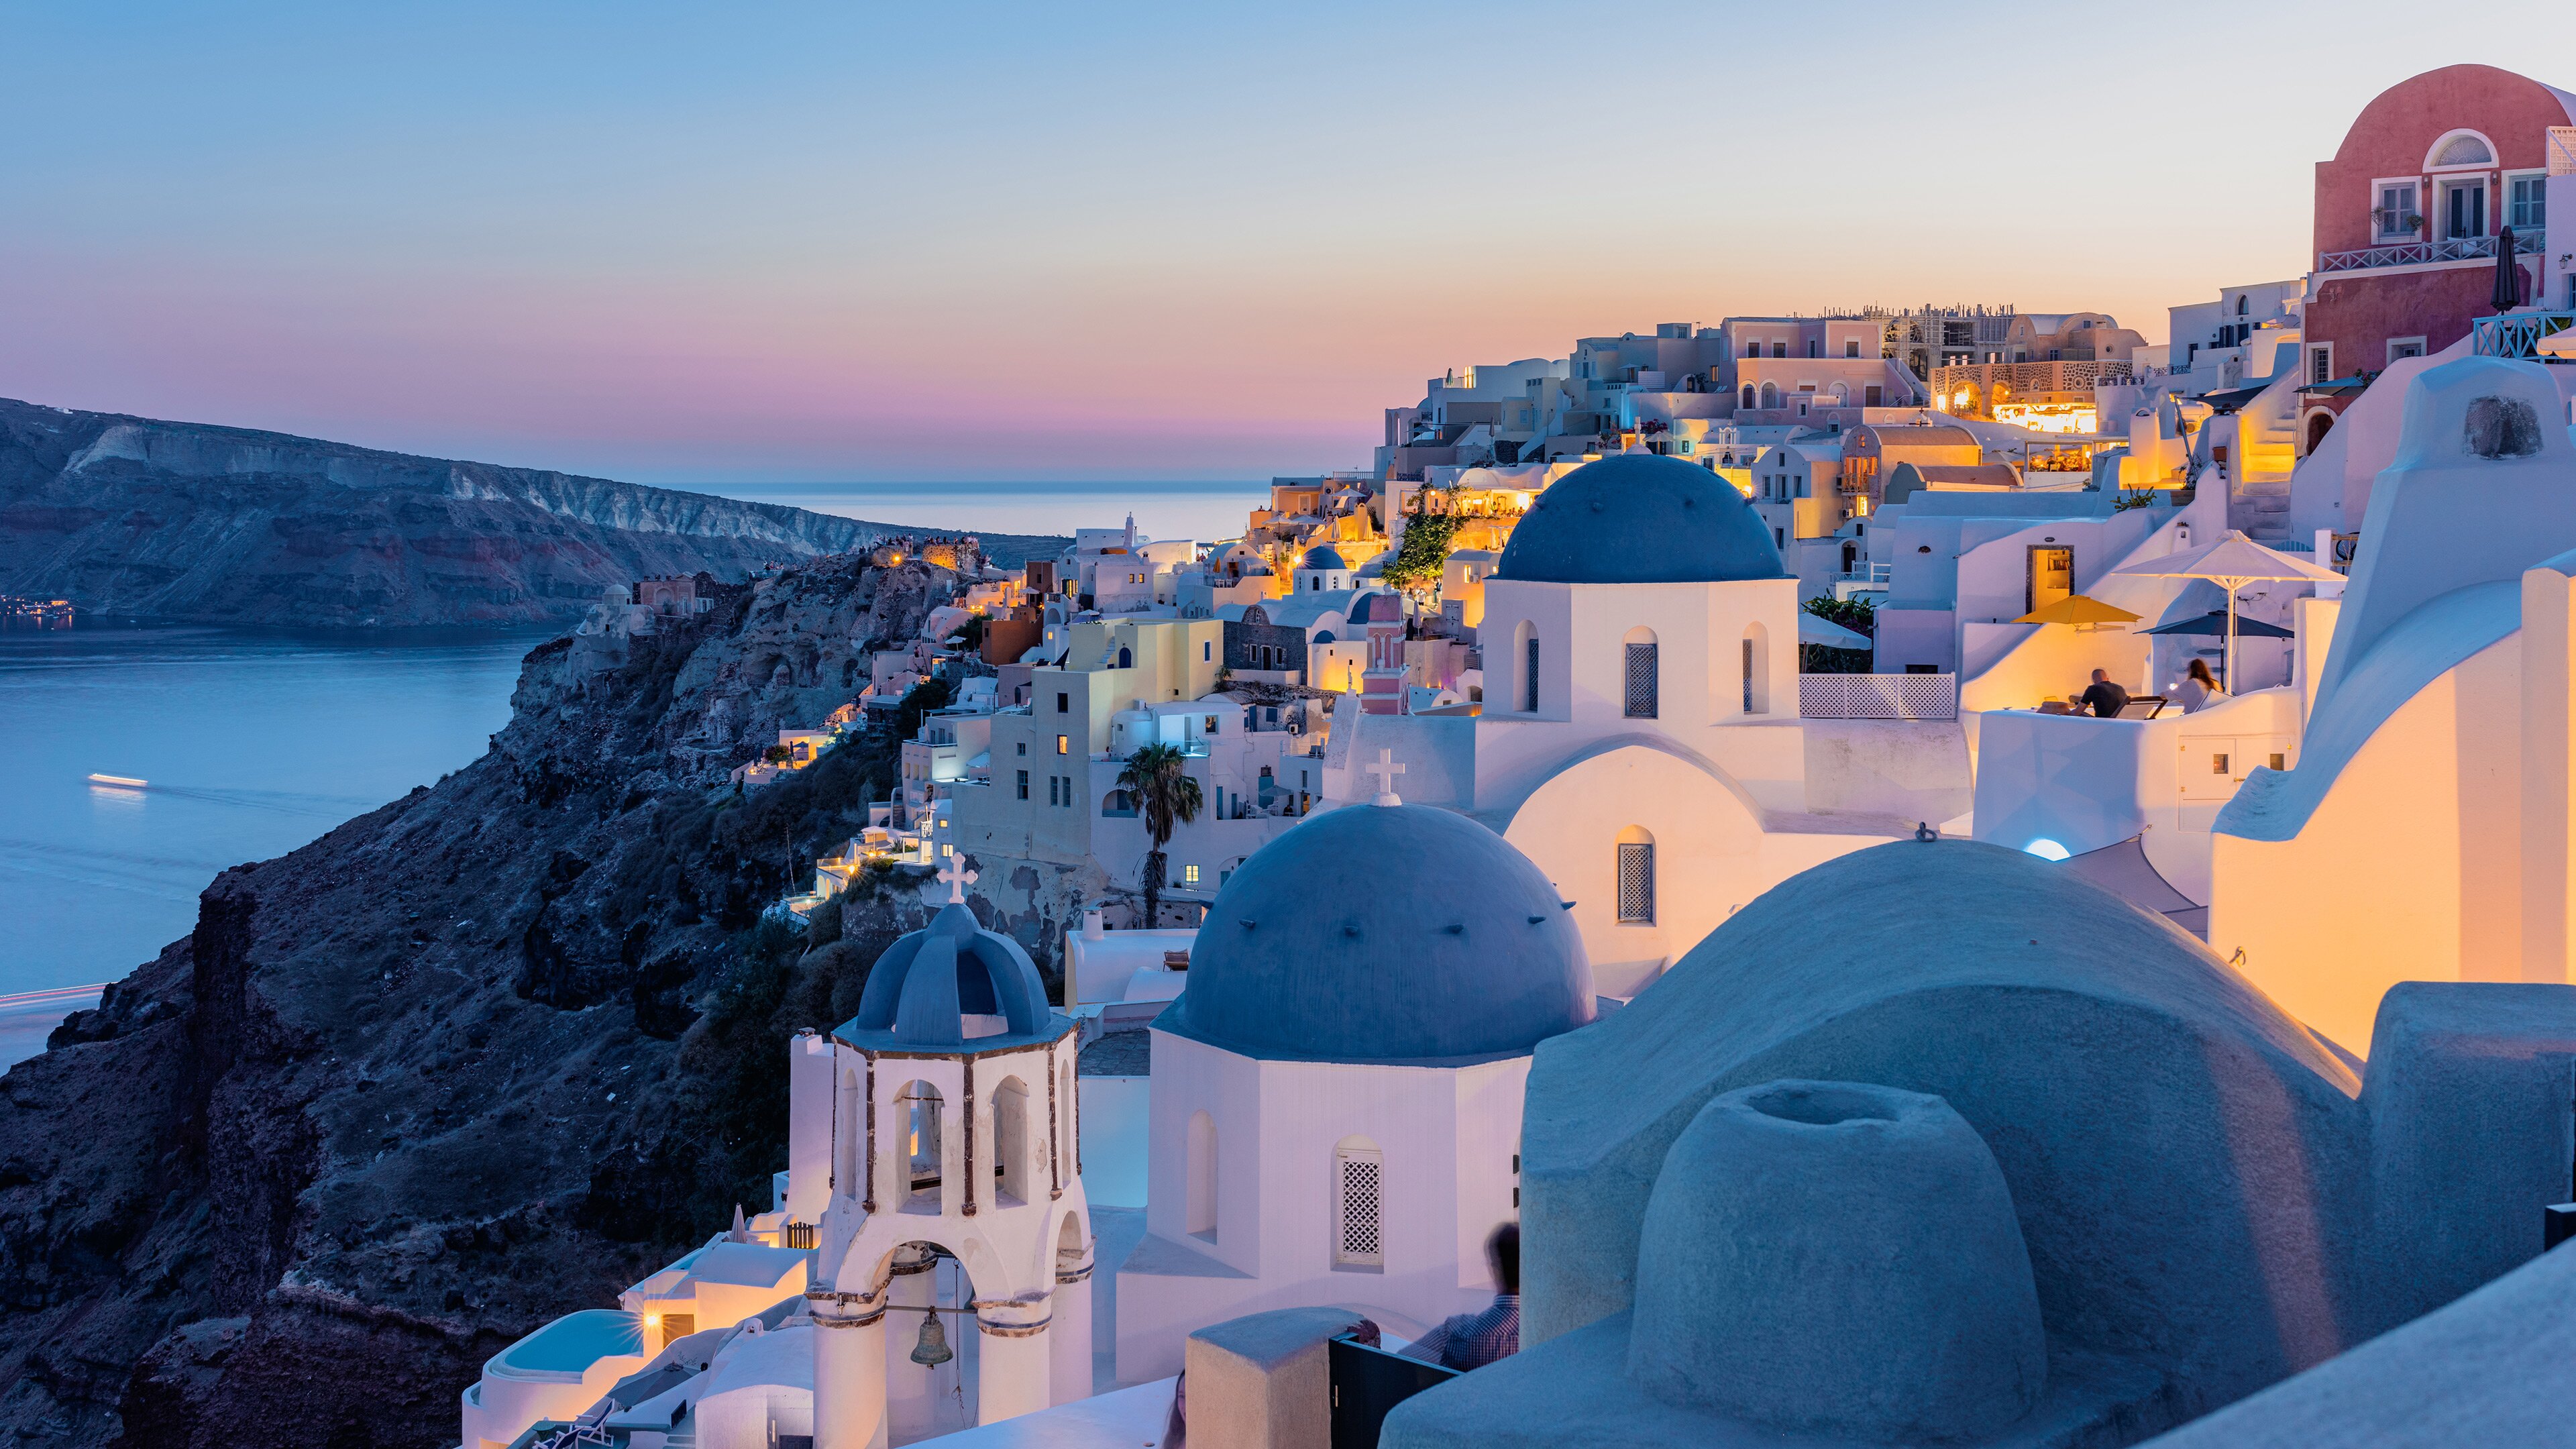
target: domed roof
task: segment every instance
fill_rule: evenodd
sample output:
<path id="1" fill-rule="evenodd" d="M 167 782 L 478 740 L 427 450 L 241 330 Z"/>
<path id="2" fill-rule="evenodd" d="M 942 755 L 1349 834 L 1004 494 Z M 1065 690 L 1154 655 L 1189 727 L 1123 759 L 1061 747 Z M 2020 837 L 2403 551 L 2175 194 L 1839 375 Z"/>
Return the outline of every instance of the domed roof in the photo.
<path id="1" fill-rule="evenodd" d="M 1347 616 L 1349 624 L 1360 625 L 1372 622 L 1401 621 L 1403 616 L 1402 599 L 1391 592 L 1375 591 L 1361 595 L 1353 601 Z"/>
<path id="2" fill-rule="evenodd" d="M 1525 1054 L 1537 1041 L 1586 1024 L 1594 1013 L 1591 972 L 1578 931 L 1539 868 L 1497 834 L 1462 815 L 1426 806 L 1342 807 L 1307 819 L 1256 852 L 1221 888 L 1196 939 L 1187 990 L 1156 1025 L 1225 1050 L 1261 1058 L 1355 1062 L 1471 1060 Z"/>
<path id="3" fill-rule="evenodd" d="M 1306 552 L 1298 567 L 1309 570 L 1348 570 L 1348 565 L 1338 551 L 1329 545 L 1317 545 Z"/>
<path id="4" fill-rule="evenodd" d="M 878 958 L 869 974 L 858 1011 L 836 1034 L 861 1047 L 927 1049 L 988 1048 L 1047 1038 L 1072 1024 L 1051 1011 L 1038 973 L 1024 950 L 1010 938 L 981 928 L 967 906 L 954 902 L 943 907 L 926 927 L 901 937 Z M 970 1024 L 983 1029 L 971 1032 L 967 1017 L 999 1018 L 997 1031 L 992 1021 Z"/>
<path id="5" fill-rule="evenodd" d="M 1649 454 L 1620 454 L 1582 466 L 1547 488 L 1515 527 L 1493 576 L 1508 581 L 1571 583 L 1723 582 L 1787 577 L 1770 531 L 1740 491 L 1711 471 L 1676 458 Z"/>

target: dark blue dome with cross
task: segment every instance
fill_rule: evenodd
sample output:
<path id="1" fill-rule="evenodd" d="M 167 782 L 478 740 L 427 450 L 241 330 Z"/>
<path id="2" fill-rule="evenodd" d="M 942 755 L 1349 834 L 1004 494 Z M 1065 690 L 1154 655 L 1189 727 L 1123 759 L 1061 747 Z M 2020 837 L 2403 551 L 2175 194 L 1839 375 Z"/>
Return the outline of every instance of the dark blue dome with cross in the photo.
<path id="1" fill-rule="evenodd" d="M 1689 583 L 1782 579 L 1788 576 L 1771 532 L 1740 490 L 1710 470 L 1672 457 L 1641 453 L 1610 456 L 1573 470 L 1544 491 L 1515 526 L 1492 575 L 1496 580 L 1580 584 Z"/>
<path id="2" fill-rule="evenodd" d="M 1305 820 L 1253 854 L 1219 890 L 1194 944 L 1187 989 L 1155 1026 L 1242 1056 L 1290 1060 L 1451 1064 L 1521 1055 L 1547 1037 L 1585 1025 L 1594 1015 L 1591 973 L 1580 935 L 1550 882 L 1526 856 L 1486 826 L 1447 810 L 1402 805 L 1382 782 L 1381 803 L 1337 808 Z"/>
<path id="3" fill-rule="evenodd" d="M 901 936 L 872 966 L 857 1013 L 835 1032 L 841 1039 L 868 1050 L 990 1050 L 1050 1040 L 1073 1028 L 1071 1019 L 1053 1011 L 1036 968 L 1023 948 L 1008 936 L 982 928 L 962 899 L 962 885 L 972 874 L 957 870 L 951 857 L 952 898 L 923 929 Z"/>

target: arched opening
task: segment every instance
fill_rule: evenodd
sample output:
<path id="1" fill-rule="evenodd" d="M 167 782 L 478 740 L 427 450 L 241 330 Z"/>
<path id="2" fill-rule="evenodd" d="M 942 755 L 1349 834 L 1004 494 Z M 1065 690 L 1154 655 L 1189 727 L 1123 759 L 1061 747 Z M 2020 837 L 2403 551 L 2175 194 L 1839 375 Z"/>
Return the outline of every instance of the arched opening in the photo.
<path id="1" fill-rule="evenodd" d="M 1346 1137 L 1336 1146 L 1334 1164 L 1333 1266 L 1340 1270 L 1382 1272 L 1384 1268 L 1383 1224 L 1385 1220 L 1384 1203 L 1383 1156 L 1376 1144 L 1363 1136 Z"/>
<path id="2" fill-rule="evenodd" d="M 1057 1156 L 1052 1182 L 1058 1185 L 1078 1172 L 1079 1105 L 1075 1064 L 1069 1062 L 1062 1066 L 1058 1116 L 1058 1138 L 1055 1145 Z"/>
<path id="3" fill-rule="evenodd" d="M 1207 1241 L 1216 1242 L 1218 1229 L 1217 1158 L 1216 1130 L 1211 1115 L 1202 1109 L 1191 1116 L 1186 1135 L 1184 1231 Z"/>
<path id="4" fill-rule="evenodd" d="M 1117 650 L 1116 667 L 1124 669 L 1133 667 L 1132 650 L 1128 647 L 1123 645 Z"/>
<path id="5" fill-rule="evenodd" d="M 1840 408 L 1848 405 L 1850 393 L 1848 385 L 1840 380 L 1832 383 L 1829 390 L 1832 400 L 1832 406 Z"/>
<path id="6" fill-rule="evenodd" d="M 2313 454 L 2334 426 L 2335 416 L 2332 412 L 2320 410 L 2311 416 L 2308 423 L 2305 447 L 2306 452 Z"/>
<path id="7" fill-rule="evenodd" d="M 902 1135 L 903 1193 L 901 1211 L 937 1214 L 943 1210 L 942 1183 L 943 1098 L 936 1088 L 926 1081 L 916 1080 L 906 1084 L 896 1098 L 897 1128 Z"/>
<path id="8" fill-rule="evenodd" d="M 1748 625 L 1740 644 L 1742 687 L 1741 706 L 1744 714 L 1764 714 L 1769 712 L 1768 687 L 1769 666 L 1767 629 L 1759 621 Z"/>
<path id="9" fill-rule="evenodd" d="M 839 1075 L 837 1108 L 834 1115 L 835 1130 L 833 1180 L 840 1194 L 867 1199 L 874 1196 L 861 1181 L 862 1167 L 860 1153 L 865 1134 L 860 1078 L 856 1070 L 845 1068 Z"/>
<path id="10" fill-rule="evenodd" d="M 1532 623 L 1525 620 L 1516 624 L 1514 631 L 1513 667 L 1518 671 L 1515 696 L 1521 712 L 1535 714 L 1540 709 L 1540 643 Z"/>
<path id="11" fill-rule="evenodd" d="M 1616 838 L 1615 858 L 1617 918 L 1619 925 L 1653 925 L 1655 921 L 1655 862 L 1653 836 L 1641 827 L 1631 825 L 1622 830 Z"/>
<path id="12" fill-rule="evenodd" d="M 1741 387 L 1740 407 L 1750 409 L 1756 407 L 1756 390 L 1753 384 L 1747 383 Z"/>
<path id="13" fill-rule="evenodd" d="M 2236 301 L 2236 316 L 2243 317 L 2249 315 L 2249 297 L 2240 294 Z"/>
<path id="14" fill-rule="evenodd" d="M 1137 814 L 1135 799 L 1131 792 L 1121 789 L 1114 790 L 1104 797 L 1101 807 L 1103 817 L 1132 818 Z"/>
<path id="15" fill-rule="evenodd" d="M 1781 405 L 1781 394 L 1776 382 L 1765 381 L 1760 386 L 1760 407 L 1767 409 L 1775 409 Z"/>
<path id="16" fill-rule="evenodd" d="M 1087 1248 L 1082 1226 L 1076 1213 L 1066 1212 L 1058 1233 L 1056 1248 L 1056 1270 L 1059 1276 L 1079 1271 Z"/>
<path id="17" fill-rule="evenodd" d="M 994 1177 L 1001 1200 L 1023 1204 L 1032 1200 L 1028 1120 L 1028 1090 L 1018 1077 L 1010 1076 L 996 1087 L 991 1097 Z"/>
<path id="18" fill-rule="evenodd" d="M 1659 653 L 1657 637 L 1649 627 L 1638 626 L 1627 632 L 1624 641 L 1624 716 L 1633 719 L 1653 719 L 1659 717 Z"/>

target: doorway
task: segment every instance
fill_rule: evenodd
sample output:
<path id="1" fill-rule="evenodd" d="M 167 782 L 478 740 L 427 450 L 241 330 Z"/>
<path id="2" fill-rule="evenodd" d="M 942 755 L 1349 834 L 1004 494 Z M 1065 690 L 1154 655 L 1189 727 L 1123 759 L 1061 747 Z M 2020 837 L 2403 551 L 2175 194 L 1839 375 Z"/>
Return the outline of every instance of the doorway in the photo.
<path id="1" fill-rule="evenodd" d="M 2032 546 L 2027 549 L 2026 612 L 2033 612 L 2072 596 L 2072 548 L 2064 546 Z"/>

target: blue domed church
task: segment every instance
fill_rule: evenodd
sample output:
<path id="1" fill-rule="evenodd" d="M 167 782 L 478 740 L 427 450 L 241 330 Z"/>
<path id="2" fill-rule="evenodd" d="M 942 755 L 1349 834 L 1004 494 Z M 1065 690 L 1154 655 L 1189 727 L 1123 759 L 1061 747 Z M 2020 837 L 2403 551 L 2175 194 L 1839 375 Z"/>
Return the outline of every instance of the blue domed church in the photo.
<path id="1" fill-rule="evenodd" d="M 1402 805 L 1390 792 L 1377 803 L 1316 814 L 1256 852 L 1221 888 L 1196 939 L 1186 991 L 1153 1025 L 1146 1237 L 1117 1275 L 1118 1378 L 1129 1382 L 1178 1372 L 1188 1332 L 1258 1310 L 1325 1305 L 1356 1307 L 1402 1338 L 1491 1301 L 1482 1245 L 1494 1227 L 1517 1217 L 1521 1098 L 1536 1044 L 1591 1021 L 1596 1001 L 1580 934 L 1548 878 L 1492 830 L 1454 811 Z"/>
<path id="2" fill-rule="evenodd" d="M 1631 996 L 1759 892 L 1821 861 L 1910 832 L 1915 822 L 1833 809 L 1833 791 L 1811 789 L 1808 740 L 1800 710 L 1798 586 L 1745 496 L 1711 471 L 1671 457 L 1632 452 L 1603 459 L 1573 471 L 1544 492 L 1516 527 L 1487 585 L 1481 634 L 1485 695 L 1475 734 L 1474 812 L 1533 860 L 1568 901 L 1604 994 Z"/>

